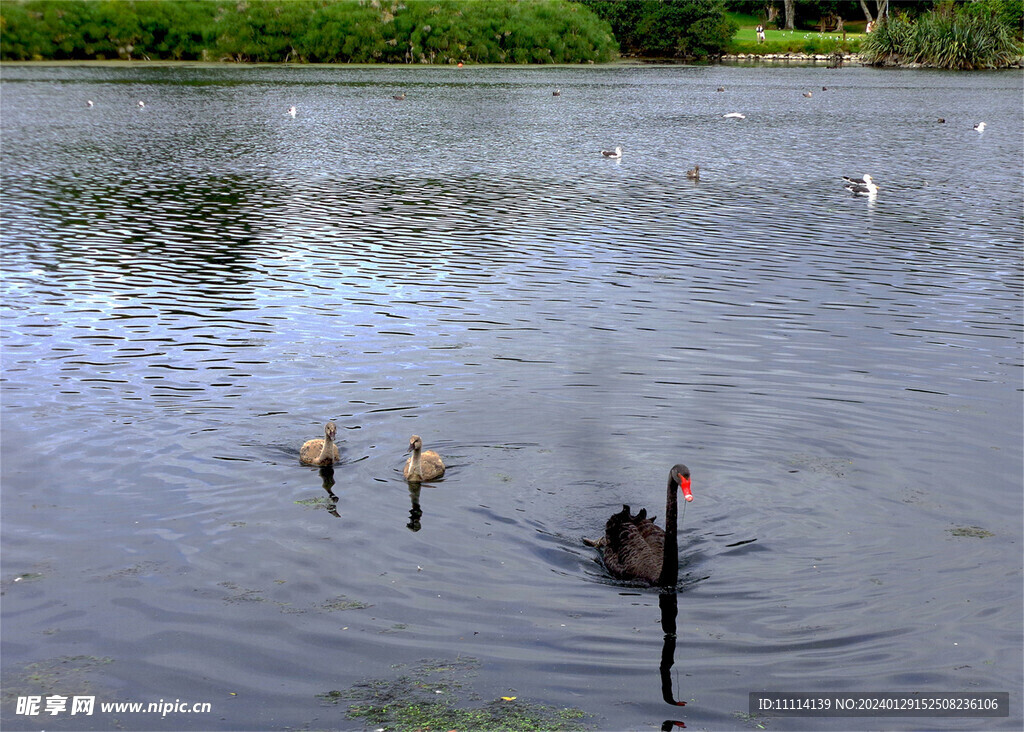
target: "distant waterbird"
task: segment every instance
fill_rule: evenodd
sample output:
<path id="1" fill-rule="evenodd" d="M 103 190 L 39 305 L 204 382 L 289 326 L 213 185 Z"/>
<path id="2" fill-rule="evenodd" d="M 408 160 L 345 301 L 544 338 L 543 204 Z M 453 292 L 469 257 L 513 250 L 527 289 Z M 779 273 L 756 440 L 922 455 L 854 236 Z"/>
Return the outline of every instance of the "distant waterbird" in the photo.
<path id="1" fill-rule="evenodd" d="M 142 109 L 143 108 L 145 107 L 145 102 L 141 100 L 140 99 L 137 103 L 138 108 Z"/>
<path id="2" fill-rule="evenodd" d="M 399 95 L 393 95 L 393 99 L 398 101 L 402 101 L 406 99 L 406 94 L 407 93 L 403 92 Z"/>
<path id="3" fill-rule="evenodd" d="M 291 116 L 292 118 L 296 118 L 297 110 L 296 106 L 290 106 L 286 113 L 284 114 Z"/>
<path id="4" fill-rule="evenodd" d="M 980 133 L 984 132 L 984 131 L 986 127 L 986 123 L 984 122 L 980 122 L 976 124 L 975 124 L 973 129 L 978 132 Z"/>
<path id="5" fill-rule="evenodd" d="M 806 98 L 810 98 L 813 96 L 811 91 L 804 92 L 802 96 Z"/>
<path id="6" fill-rule="evenodd" d="M 86 102 L 86 106 L 90 108 L 94 107 L 94 102 L 91 100 L 87 100 Z"/>
<path id="7" fill-rule="evenodd" d="M 616 147 L 614 151 L 602 150 L 601 153 L 605 158 L 614 159 L 621 159 L 623 151 L 622 147 Z"/>
<path id="8" fill-rule="evenodd" d="M 688 179 L 693 180 L 700 180 L 700 170 L 699 165 L 695 165 L 693 168 L 687 171 L 686 175 Z"/>
<path id="9" fill-rule="evenodd" d="M 727 119 L 731 118 L 740 119 L 745 119 L 745 115 L 741 113 L 737 112 L 732 112 L 723 115 L 723 118 Z"/>
<path id="10" fill-rule="evenodd" d="M 557 89 L 552 92 L 552 96 L 559 96 L 562 94 L 561 93 L 560 89 Z"/>

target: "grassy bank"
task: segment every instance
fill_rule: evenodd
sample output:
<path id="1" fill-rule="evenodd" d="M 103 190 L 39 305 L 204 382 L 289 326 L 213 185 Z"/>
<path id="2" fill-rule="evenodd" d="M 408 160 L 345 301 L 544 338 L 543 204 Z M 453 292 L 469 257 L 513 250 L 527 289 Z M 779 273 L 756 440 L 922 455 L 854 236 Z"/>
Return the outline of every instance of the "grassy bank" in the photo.
<path id="1" fill-rule="evenodd" d="M 730 18 L 740 27 L 727 48 L 727 53 L 751 55 L 786 54 L 831 55 L 837 52 L 859 55 L 862 61 L 873 65 L 922 66 L 951 69 L 999 68 L 1014 65 L 1024 54 L 1021 38 L 1024 3 L 1019 0 L 983 0 L 962 4 L 944 0 L 931 9 L 913 16 L 899 12 L 878 23 L 873 33 L 865 33 L 866 20 L 844 22 L 845 33 L 804 30 L 787 31 L 765 28 L 765 42 L 758 42 L 755 30 L 759 20 L 756 16 L 730 13 Z"/>

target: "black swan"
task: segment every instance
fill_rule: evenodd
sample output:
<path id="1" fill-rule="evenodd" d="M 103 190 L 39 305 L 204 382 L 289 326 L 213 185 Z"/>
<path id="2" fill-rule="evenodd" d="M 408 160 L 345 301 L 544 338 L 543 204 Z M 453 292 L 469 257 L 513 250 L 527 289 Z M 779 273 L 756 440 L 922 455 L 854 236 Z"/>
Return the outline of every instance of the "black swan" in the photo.
<path id="1" fill-rule="evenodd" d="M 605 537 L 597 541 L 583 540 L 587 544 L 601 549 L 605 565 L 610 573 L 618 579 L 639 581 L 649 585 L 663 586 L 675 586 L 678 576 L 677 517 L 678 511 L 676 488 L 681 490 L 686 501 L 692 501 L 693 497 L 690 489 L 690 471 L 685 465 L 677 464 L 670 471 L 667 487 L 666 512 L 666 530 L 662 529 L 653 522 L 653 517 L 648 519 L 646 509 L 642 509 L 634 516 L 627 505 L 607 521 Z"/>
<path id="2" fill-rule="evenodd" d="M 325 437 L 305 441 L 300 450 L 300 461 L 305 464 L 322 466 L 331 465 L 340 458 L 339 451 L 334 441 L 336 434 L 336 426 L 334 422 L 327 422 L 324 429 Z"/>
<path id="3" fill-rule="evenodd" d="M 442 477 L 445 471 L 445 466 L 439 454 L 432 450 L 422 451 L 422 441 L 419 436 L 415 435 L 410 438 L 409 447 L 407 451 L 412 453 L 405 465 L 403 473 L 406 480 L 412 482 L 421 482 L 433 480 Z"/>

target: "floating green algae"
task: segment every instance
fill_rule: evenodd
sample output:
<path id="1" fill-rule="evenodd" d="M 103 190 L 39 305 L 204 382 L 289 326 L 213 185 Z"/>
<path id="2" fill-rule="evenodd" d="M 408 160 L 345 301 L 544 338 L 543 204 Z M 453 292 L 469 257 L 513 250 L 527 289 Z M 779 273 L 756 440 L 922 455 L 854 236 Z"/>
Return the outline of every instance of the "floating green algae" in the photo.
<path id="1" fill-rule="evenodd" d="M 983 538 L 989 538 L 995 535 L 993 533 L 977 526 L 970 526 L 966 527 L 957 527 L 946 530 L 952 535 L 958 537 Z"/>
<path id="2" fill-rule="evenodd" d="M 399 667 L 404 672 L 392 679 L 374 679 L 363 681 L 344 691 L 329 691 L 316 696 L 325 704 L 348 704 L 347 717 L 352 720 L 360 720 L 373 729 L 383 728 L 391 732 L 446 732 L 450 730 L 490 730 L 506 732 L 532 732 L 585 730 L 587 714 L 580 709 L 555 707 L 528 702 L 510 694 L 485 701 L 465 688 L 464 680 L 472 675 L 479 664 L 475 659 L 461 658 L 455 661 L 423 661 L 411 668 Z"/>

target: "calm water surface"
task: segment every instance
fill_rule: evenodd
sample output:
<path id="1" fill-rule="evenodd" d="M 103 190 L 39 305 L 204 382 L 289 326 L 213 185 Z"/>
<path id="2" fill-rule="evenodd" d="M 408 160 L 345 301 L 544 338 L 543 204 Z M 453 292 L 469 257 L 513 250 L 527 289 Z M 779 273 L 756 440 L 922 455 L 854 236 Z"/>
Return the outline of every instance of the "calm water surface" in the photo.
<path id="1" fill-rule="evenodd" d="M 1022 89 L 1022 74 L 722 67 L 506 68 L 3 67 L 2 78 L 3 379 L 2 398 L 4 728 L 9 729 L 360 729 L 363 724 L 315 697 L 369 678 L 391 679 L 423 659 L 476 659 L 466 694 L 583 709 L 597 730 L 654 729 L 673 719 L 693 729 L 1020 729 L 1022 722 Z M 663 617 L 657 593 L 611 582 L 582 541 L 625 502 L 661 515 L 667 469 L 682 460 L 692 468 L 695 499 L 682 517 L 677 644 L 667 686 L 687 707 L 667 706 L 662 693 Z M 1000 719 L 747 719 L 748 691 L 1011 691 L 1011 717 Z M 210 716 L 16 716 L 16 695 L 93 693 L 99 701 L 211 701 Z M 448 458 L 445 480 L 411 492 L 399 473 L 411 433 Z M 298 446 L 337 420 L 343 459 L 330 476 L 297 463 Z M 839 176 L 869 173 L 882 185 L 873 201 L 848 195 Z M 597 154 L 619 144 L 627 151 L 620 162 Z M 684 174 L 699 162 L 699 184 Z"/>

